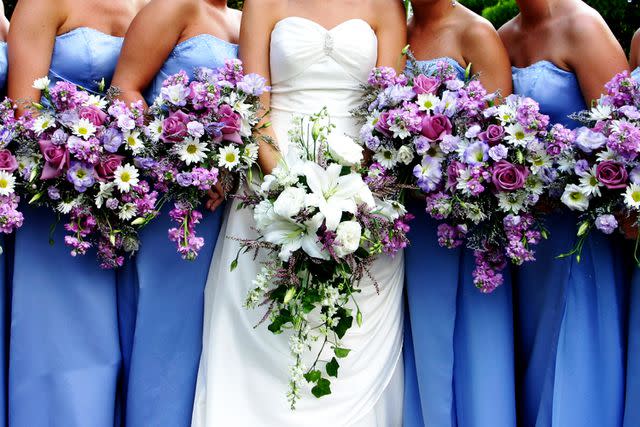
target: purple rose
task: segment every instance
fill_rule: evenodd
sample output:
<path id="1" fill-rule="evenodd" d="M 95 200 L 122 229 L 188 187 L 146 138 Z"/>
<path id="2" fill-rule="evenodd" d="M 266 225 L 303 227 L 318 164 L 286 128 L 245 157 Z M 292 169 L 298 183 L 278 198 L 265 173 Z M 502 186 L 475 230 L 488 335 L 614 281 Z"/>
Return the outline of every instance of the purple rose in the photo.
<path id="1" fill-rule="evenodd" d="M 493 169 L 492 180 L 498 190 L 507 191 L 514 191 L 524 187 L 526 179 L 528 176 L 528 171 L 523 165 L 515 165 L 502 159 L 501 161 L 497 162 Z"/>
<path id="2" fill-rule="evenodd" d="M 609 189 L 625 189 L 628 178 L 628 174 L 623 164 L 615 161 L 607 160 L 598 164 L 596 171 L 596 176 L 599 182 L 606 186 Z"/>
<path id="3" fill-rule="evenodd" d="M 241 128 L 241 117 L 228 105 L 222 105 L 219 110 L 220 122 L 222 126 L 221 129 L 223 140 L 230 141 L 238 144 L 242 144 L 242 140 L 239 132 Z"/>
<path id="4" fill-rule="evenodd" d="M 100 180 L 108 180 L 113 179 L 115 171 L 122 163 L 124 156 L 117 155 L 113 154 L 109 154 L 100 159 L 99 163 L 95 166 L 95 170 L 97 175 Z"/>
<path id="5" fill-rule="evenodd" d="M 460 176 L 460 172 L 466 168 L 463 163 L 456 161 L 450 163 L 447 169 L 447 181 L 446 188 L 452 188 L 456 186 Z"/>
<path id="6" fill-rule="evenodd" d="M 414 92 L 418 95 L 423 94 L 432 94 L 436 93 L 440 85 L 438 78 L 428 77 L 424 75 L 420 75 L 414 78 L 414 84 L 413 88 Z"/>
<path id="7" fill-rule="evenodd" d="M 39 144 L 41 152 L 43 155 L 45 162 L 41 176 L 42 181 L 55 178 L 59 176 L 63 173 L 64 169 L 68 167 L 70 162 L 69 154 L 65 146 L 55 146 L 50 140 L 40 140 Z"/>
<path id="8" fill-rule="evenodd" d="M 88 120 L 95 126 L 101 126 L 105 121 L 107 117 L 105 113 L 98 108 L 94 106 L 83 107 L 80 111 L 80 117 Z"/>
<path id="9" fill-rule="evenodd" d="M 16 159 L 10 151 L 6 149 L 2 149 L 0 152 L 0 170 L 5 171 L 11 173 L 18 169 L 18 163 Z"/>
<path id="10" fill-rule="evenodd" d="M 171 115 L 162 122 L 162 141 L 169 143 L 174 143 L 179 142 L 188 135 L 188 130 L 187 126 L 190 120 L 188 115 L 181 111 L 177 111 L 170 114 Z"/>
<path id="11" fill-rule="evenodd" d="M 375 125 L 375 129 L 379 131 L 379 132 L 388 137 L 390 137 L 392 134 L 390 130 L 389 121 L 390 113 L 385 111 L 386 112 L 381 113 Z"/>
<path id="12" fill-rule="evenodd" d="M 483 141 L 488 143 L 491 146 L 498 144 L 503 137 L 505 132 L 504 128 L 499 125 L 492 124 L 488 126 L 486 131 L 480 133 L 479 136 Z"/>
<path id="13" fill-rule="evenodd" d="M 422 135 L 423 135 L 432 141 L 436 141 L 440 139 L 445 135 L 451 134 L 452 130 L 452 125 L 449 119 L 445 115 L 437 114 L 433 116 L 425 116 L 422 122 Z"/>

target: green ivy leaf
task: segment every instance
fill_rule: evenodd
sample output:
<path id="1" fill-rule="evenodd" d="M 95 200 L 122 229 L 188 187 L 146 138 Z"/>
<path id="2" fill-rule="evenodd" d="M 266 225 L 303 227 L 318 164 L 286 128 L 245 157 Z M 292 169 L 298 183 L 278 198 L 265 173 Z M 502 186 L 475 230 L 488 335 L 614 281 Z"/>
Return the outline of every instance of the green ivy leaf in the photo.
<path id="1" fill-rule="evenodd" d="M 318 370 L 313 370 L 304 375 L 304 378 L 310 383 L 316 383 L 320 380 L 322 376 L 320 371 Z"/>
<path id="2" fill-rule="evenodd" d="M 349 354 L 351 350 L 350 349 L 342 348 L 335 347 L 334 350 L 335 355 L 339 358 L 346 358 Z"/>
<path id="3" fill-rule="evenodd" d="M 352 327 L 353 323 L 353 316 L 347 315 L 346 313 L 341 316 L 339 321 L 337 325 L 333 329 L 340 340 L 343 338 L 348 330 Z"/>
<path id="4" fill-rule="evenodd" d="M 334 377 L 338 377 L 338 374 L 339 364 L 336 358 L 334 356 L 330 362 L 326 364 L 326 371 L 328 375 Z"/>
<path id="5" fill-rule="evenodd" d="M 317 385 L 313 387 L 311 391 L 313 395 L 317 398 L 320 398 L 327 395 L 331 394 L 330 381 L 326 379 L 322 378 L 317 382 Z"/>

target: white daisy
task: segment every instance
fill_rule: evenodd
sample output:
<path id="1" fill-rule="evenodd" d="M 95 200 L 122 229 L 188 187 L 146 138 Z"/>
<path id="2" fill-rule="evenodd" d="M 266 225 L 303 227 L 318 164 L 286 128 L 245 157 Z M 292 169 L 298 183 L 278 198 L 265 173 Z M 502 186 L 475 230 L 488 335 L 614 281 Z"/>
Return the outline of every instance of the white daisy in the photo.
<path id="1" fill-rule="evenodd" d="M 598 152 L 596 156 L 598 162 L 606 161 L 607 160 L 618 161 L 622 160 L 618 154 L 612 150 L 608 149 L 607 150 Z"/>
<path id="2" fill-rule="evenodd" d="M 240 151 L 237 147 L 230 145 L 219 149 L 219 159 L 220 167 L 225 167 L 226 169 L 231 170 L 240 163 Z"/>
<path id="3" fill-rule="evenodd" d="M 114 182 L 100 182 L 99 186 L 100 186 L 98 193 L 95 198 L 95 205 L 99 210 L 103 206 L 104 202 L 109 199 L 112 195 L 114 187 Z"/>
<path id="4" fill-rule="evenodd" d="M 106 99 L 100 96 L 91 94 L 88 98 L 84 105 L 87 106 L 93 106 L 98 108 L 102 110 L 107 107 L 107 103 Z"/>
<path id="5" fill-rule="evenodd" d="M 246 145 L 243 150 L 242 157 L 243 162 L 247 164 L 251 164 L 255 162 L 258 158 L 259 148 L 258 144 L 252 143 Z"/>
<path id="6" fill-rule="evenodd" d="M 624 196 L 624 201 L 626 205 L 632 208 L 639 209 L 640 207 L 640 185 L 636 184 L 631 184 L 626 190 Z"/>
<path id="7" fill-rule="evenodd" d="M 14 193 L 15 189 L 15 177 L 10 173 L 6 171 L 0 170 L 0 196 L 7 196 Z"/>
<path id="8" fill-rule="evenodd" d="M 58 212 L 62 213 L 63 214 L 69 214 L 74 207 L 78 205 L 78 201 L 79 200 L 75 199 L 69 202 L 65 202 L 63 201 L 58 204 L 57 208 Z"/>
<path id="9" fill-rule="evenodd" d="M 396 149 L 389 147 L 385 147 L 387 148 L 383 148 L 374 155 L 374 159 L 387 169 L 392 168 L 398 163 L 398 154 Z"/>
<path id="10" fill-rule="evenodd" d="M 596 167 L 594 166 L 591 171 L 587 171 L 579 178 L 579 187 L 583 193 L 590 198 L 593 197 L 600 197 L 602 193 L 601 192 L 600 188 L 602 185 L 598 180 L 596 176 Z"/>
<path id="11" fill-rule="evenodd" d="M 516 109 L 512 106 L 507 104 L 503 104 L 499 106 L 498 105 L 496 113 L 499 120 L 501 121 L 502 125 L 505 125 L 512 122 L 516 116 Z"/>
<path id="12" fill-rule="evenodd" d="M 545 191 L 545 187 L 543 181 L 538 177 L 534 175 L 530 175 L 526 181 L 526 188 L 530 194 L 538 196 L 542 195 Z"/>
<path id="13" fill-rule="evenodd" d="M 589 114 L 589 117 L 591 120 L 598 121 L 606 120 L 610 118 L 612 111 L 611 106 L 602 104 L 600 101 L 596 106 L 592 108 Z"/>
<path id="14" fill-rule="evenodd" d="M 526 147 L 529 142 L 534 140 L 534 135 L 528 134 L 525 130 L 519 123 L 515 123 L 505 127 L 506 134 L 504 139 L 509 142 L 514 146 L 519 147 Z"/>
<path id="15" fill-rule="evenodd" d="M 38 90 L 44 90 L 48 88 L 50 84 L 50 80 L 47 76 L 40 78 L 35 80 L 32 87 Z"/>
<path id="16" fill-rule="evenodd" d="M 177 146 L 177 153 L 180 159 L 188 165 L 190 165 L 193 163 L 199 163 L 206 159 L 206 153 L 210 151 L 207 147 L 207 144 L 196 139 L 192 138 L 186 138 L 181 144 Z"/>
<path id="17" fill-rule="evenodd" d="M 86 140 L 93 136 L 96 132 L 96 128 L 89 120 L 85 119 L 80 119 L 77 123 L 73 125 L 73 134 Z"/>
<path id="18" fill-rule="evenodd" d="M 464 203 L 463 205 L 465 212 L 467 216 L 473 223 L 478 224 L 483 221 L 486 220 L 487 216 L 479 206 L 475 204 L 471 203 Z"/>
<path id="19" fill-rule="evenodd" d="M 45 114 L 38 117 L 33 123 L 32 130 L 39 136 L 43 132 L 50 128 L 55 127 L 55 119 L 51 116 Z"/>
<path id="20" fill-rule="evenodd" d="M 124 193 L 129 193 L 133 187 L 139 184 L 139 172 L 133 165 L 127 164 L 118 166 L 114 173 L 114 181 L 119 190 Z"/>
<path id="21" fill-rule="evenodd" d="M 133 154 L 139 154 L 144 148 L 144 144 L 141 138 L 140 131 L 136 130 L 124 133 L 125 146 L 133 152 Z"/>
<path id="22" fill-rule="evenodd" d="M 568 155 L 560 157 L 557 161 L 557 168 L 559 172 L 568 173 L 574 170 L 576 163 L 575 157 Z"/>
<path id="23" fill-rule="evenodd" d="M 163 125 L 162 127 L 163 122 L 161 118 L 155 118 L 147 127 L 147 132 L 149 137 L 153 142 L 157 142 L 160 140 L 163 130 Z"/>
<path id="24" fill-rule="evenodd" d="M 126 221 L 130 220 L 136 216 L 137 214 L 137 208 L 135 204 L 133 203 L 125 203 L 120 209 L 118 216 L 121 220 L 125 220 Z"/>
<path id="25" fill-rule="evenodd" d="M 420 94 L 417 98 L 417 103 L 419 107 L 419 110 L 424 111 L 432 111 L 440 104 L 440 99 L 436 96 L 432 94 Z"/>
<path id="26" fill-rule="evenodd" d="M 517 191 L 519 192 L 500 192 L 497 194 L 498 202 L 500 208 L 503 212 L 517 214 L 524 209 L 526 198 L 526 193 Z"/>

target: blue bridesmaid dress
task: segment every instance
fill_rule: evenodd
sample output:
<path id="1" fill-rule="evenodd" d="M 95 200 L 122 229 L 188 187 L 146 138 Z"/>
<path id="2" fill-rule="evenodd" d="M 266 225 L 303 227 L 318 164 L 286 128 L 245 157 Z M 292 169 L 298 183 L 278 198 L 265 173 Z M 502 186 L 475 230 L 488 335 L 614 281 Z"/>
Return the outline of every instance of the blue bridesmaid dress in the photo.
<path id="1" fill-rule="evenodd" d="M 116 392 L 119 373 L 121 369 L 121 355 L 119 343 L 115 271 L 100 270 L 94 250 L 83 257 L 72 258 L 64 242 L 65 231 L 59 223 L 52 235 L 56 245 L 49 245 L 50 229 L 57 219 L 49 210 L 32 208 L 24 204 L 25 224 L 16 234 L 11 315 L 9 379 L 9 424 L 15 426 L 113 427 L 116 421 Z M 82 27 L 56 37 L 51 62 L 49 76 L 52 84 L 60 80 L 66 80 L 94 91 L 98 90 L 97 82 L 104 77 L 108 81 L 112 75 L 119 55 L 123 39 Z"/>
<path id="2" fill-rule="evenodd" d="M 475 288 L 471 273 L 474 267 L 474 257 L 471 251 L 461 249 L 453 250 L 440 247 L 437 241 L 437 222 L 426 215 L 424 200 L 409 203 L 409 209 L 416 217 L 411 226 L 410 236 L 411 244 L 405 251 L 405 263 L 408 310 L 405 332 L 405 394 L 404 427 L 453 427 L 515 427 L 516 415 L 513 351 L 512 293 L 508 268 L 505 272 L 505 283 L 492 294 L 485 295 Z M 420 62 L 421 66 L 428 69 L 440 60 L 448 60 L 463 78 L 465 71 L 457 62 L 449 58 Z"/>
<path id="3" fill-rule="evenodd" d="M 9 313 L 7 305 L 10 299 L 9 293 L 10 289 L 11 268 L 13 257 L 13 236 L 0 235 L 0 246 L 4 250 L 0 257 L 0 364 L 0 427 L 6 427 L 6 413 L 7 397 L 6 393 L 7 377 L 8 349 L 8 329 L 9 321 L 8 317 Z M 0 97 L 4 96 L 8 68 L 7 53 L 7 44 L 0 40 Z"/>
<path id="4" fill-rule="evenodd" d="M 638 356 L 640 353 L 640 271 L 634 264 L 630 293 L 630 300 L 628 326 L 628 333 L 626 397 L 626 401 L 623 427 L 635 427 L 640 425 L 640 390 L 640 363 L 638 363 Z M 632 72 L 632 76 L 640 83 L 640 66 Z M 629 249 L 633 251 L 633 245 L 629 245 Z"/>
<path id="5" fill-rule="evenodd" d="M 624 311 L 625 273 L 622 254 L 622 242 L 594 230 L 585 245 L 580 263 L 573 257 L 557 259 L 558 255 L 568 252 L 576 244 L 577 218 L 575 214 L 566 211 L 550 215 L 546 222 L 551 237 L 537 247 L 537 262 L 526 264 L 514 273 L 518 369 L 519 409 L 520 424 L 529 427 L 587 427 L 620 426 L 622 422 L 625 384 L 624 371 Z M 567 116 L 586 107 L 576 74 L 561 69 L 549 61 L 539 61 L 525 68 L 513 68 L 514 93 L 534 98 L 540 105 L 542 112 L 549 115 L 552 123 L 561 123 L 571 128 L 579 125 Z"/>
<path id="6" fill-rule="evenodd" d="M 184 261 L 176 251 L 175 244 L 168 239 L 168 229 L 175 226 L 169 217 L 170 204 L 163 209 L 161 215 L 141 232 L 141 246 L 129 277 L 134 283 L 119 283 L 121 330 L 126 370 L 126 425 L 130 427 L 164 426 L 169 427 L 190 426 L 197 374 L 201 351 L 205 285 L 221 223 L 222 207 L 214 213 L 203 211 L 204 217 L 197 231 L 205 240 L 205 245 L 195 261 Z M 191 77 L 195 68 L 202 67 L 215 68 L 224 65 L 225 60 L 237 57 L 237 46 L 207 34 L 203 34 L 184 41 L 176 46 L 146 93 L 147 102 L 151 103 L 159 95 L 164 79 L 184 69 Z"/>

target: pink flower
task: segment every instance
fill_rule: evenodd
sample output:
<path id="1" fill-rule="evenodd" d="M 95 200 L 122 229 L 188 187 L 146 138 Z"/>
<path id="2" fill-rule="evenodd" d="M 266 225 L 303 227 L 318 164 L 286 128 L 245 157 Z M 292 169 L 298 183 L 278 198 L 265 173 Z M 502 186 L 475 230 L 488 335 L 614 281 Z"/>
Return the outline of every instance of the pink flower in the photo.
<path id="1" fill-rule="evenodd" d="M 109 154 L 100 159 L 99 163 L 95 167 L 96 172 L 100 180 L 108 180 L 113 179 L 115 170 L 121 165 L 123 160 L 124 160 L 124 156 L 112 154 Z"/>
<path id="2" fill-rule="evenodd" d="M 220 129 L 223 135 L 223 140 L 230 141 L 238 144 L 242 144 L 242 140 L 239 132 L 241 128 L 241 117 L 228 105 L 222 105 L 218 112 L 220 117 L 219 121 L 222 127 Z"/>
<path id="3" fill-rule="evenodd" d="M 43 155 L 45 162 L 41 176 L 42 181 L 55 178 L 61 175 L 65 168 L 69 167 L 70 159 L 69 154 L 65 146 L 57 146 L 48 140 L 39 140 L 39 144 L 41 152 Z"/>
<path id="4" fill-rule="evenodd" d="M 504 135 L 505 133 L 503 126 L 492 124 L 488 126 L 487 130 L 479 134 L 480 139 L 492 146 L 498 144 Z"/>
<path id="5" fill-rule="evenodd" d="M 188 135 L 187 124 L 191 121 L 188 115 L 181 111 L 177 111 L 170 114 L 162 123 L 162 141 L 169 143 L 174 143 L 179 142 Z"/>
<path id="6" fill-rule="evenodd" d="M 414 92 L 418 95 L 423 94 L 434 94 L 439 89 L 440 83 L 438 79 L 432 77 L 428 77 L 424 75 L 419 75 L 414 78 L 414 84 L 413 88 Z"/>
<path id="7" fill-rule="evenodd" d="M 8 172 L 14 172 L 18 167 L 18 163 L 16 159 L 11 152 L 7 149 L 2 149 L 4 150 L 0 150 L 0 170 Z"/>
<path id="8" fill-rule="evenodd" d="M 451 134 L 452 130 L 452 125 L 450 121 L 446 116 L 439 114 L 432 116 L 425 116 L 422 122 L 422 135 L 432 141 L 436 141 L 440 139 L 445 135 Z"/>
<path id="9" fill-rule="evenodd" d="M 600 163 L 596 169 L 596 176 L 599 182 L 606 186 L 609 189 L 625 189 L 628 178 L 628 174 L 623 164 L 615 161 L 608 160 Z"/>
<path id="10" fill-rule="evenodd" d="M 505 160 L 501 160 L 494 166 L 493 170 L 492 181 L 498 190 L 507 191 L 514 191 L 523 188 L 529 173 L 527 169 L 522 165 L 515 165 Z"/>
<path id="11" fill-rule="evenodd" d="M 103 125 L 107 117 L 105 113 L 98 108 L 94 106 L 88 106 L 82 108 L 80 112 L 80 117 L 88 120 L 95 126 L 99 126 Z"/>

